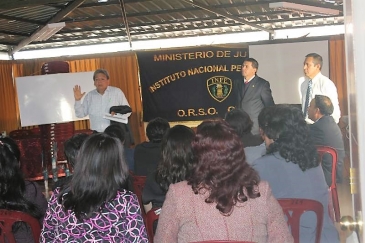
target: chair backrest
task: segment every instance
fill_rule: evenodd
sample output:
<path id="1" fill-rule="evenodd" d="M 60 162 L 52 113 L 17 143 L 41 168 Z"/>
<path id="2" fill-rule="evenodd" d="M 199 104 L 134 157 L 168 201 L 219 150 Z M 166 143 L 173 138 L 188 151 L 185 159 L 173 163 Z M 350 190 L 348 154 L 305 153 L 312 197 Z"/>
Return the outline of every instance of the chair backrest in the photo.
<path id="1" fill-rule="evenodd" d="M 133 172 L 129 171 L 129 175 L 130 174 L 132 178 L 133 190 L 136 195 L 137 195 L 141 208 L 143 207 L 142 198 L 142 194 L 143 190 L 146 180 L 147 177 L 145 176 L 139 176 L 134 174 Z"/>
<path id="2" fill-rule="evenodd" d="M 15 243 L 16 243 L 12 230 L 12 227 L 14 223 L 20 222 L 24 222 L 30 226 L 33 235 L 34 241 L 35 242 L 39 242 L 40 235 L 41 231 L 40 225 L 38 220 L 30 215 L 26 213 L 18 211 L 14 211 L 10 210 L 0 209 L 0 242 Z"/>
<path id="3" fill-rule="evenodd" d="M 340 222 L 340 217 L 341 219 L 340 212 L 339 202 L 336 183 L 337 164 L 337 160 L 338 158 L 336 149 L 328 146 L 317 146 L 317 150 L 321 160 L 325 154 L 330 154 L 332 158 L 332 169 L 331 174 L 332 172 L 331 181 L 332 179 L 331 185 L 329 189 L 330 193 L 330 204 L 329 208 L 330 216 L 331 217 L 333 221 Z"/>
<path id="4" fill-rule="evenodd" d="M 315 243 L 320 243 L 322 227 L 323 225 L 323 220 L 324 214 L 323 205 L 319 202 L 314 200 L 308 199 L 277 199 L 282 208 L 284 213 L 287 218 L 287 223 L 291 230 L 291 233 L 294 239 L 294 243 L 299 243 L 300 236 L 299 232 L 300 228 L 300 218 L 302 214 L 308 211 L 312 211 L 316 214 L 317 218 L 316 232 Z"/>
<path id="5" fill-rule="evenodd" d="M 332 172 L 331 170 L 332 175 L 332 179 L 331 188 L 335 188 L 336 186 L 336 181 L 337 163 L 337 153 L 336 149 L 329 146 L 325 146 L 319 145 L 315 147 L 317 147 L 317 150 L 321 160 L 322 160 L 324 155 L 326 154 L 330 154 L 332 158 Z"/>
<path id="6" fill-rule="evenodd" d="M 161 208 L 153 208 L 147 212 L 146 217 L 146 227 L 150 243 L 153 243 L 154 233 L 155 235 L 154 228 L 154 222 L 159 219 L 159 215 L 161 210 Z"/>

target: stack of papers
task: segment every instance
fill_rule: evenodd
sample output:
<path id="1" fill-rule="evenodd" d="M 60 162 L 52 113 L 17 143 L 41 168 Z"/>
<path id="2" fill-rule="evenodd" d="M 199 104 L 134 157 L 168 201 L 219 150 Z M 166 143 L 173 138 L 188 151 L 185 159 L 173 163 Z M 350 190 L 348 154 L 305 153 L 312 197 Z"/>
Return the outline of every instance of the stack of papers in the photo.
<path id="1" fill-rule="evenodd" d="M 106 113 L 103 118 L 117 122 L 127 124 L 128 122 L 128 117 L 126 115 L 128 114 L 121 114 L 117 113 L 113 115 L 112 115 L 108 113 Z"/>

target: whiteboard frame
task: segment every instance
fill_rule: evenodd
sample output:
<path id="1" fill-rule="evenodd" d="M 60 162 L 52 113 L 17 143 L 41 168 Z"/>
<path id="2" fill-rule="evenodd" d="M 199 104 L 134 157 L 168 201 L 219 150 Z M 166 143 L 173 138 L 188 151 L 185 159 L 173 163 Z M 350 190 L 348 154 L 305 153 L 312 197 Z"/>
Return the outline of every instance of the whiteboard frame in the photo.
<path id="1" fill-rule="evenodd" d="M 75 85 L 80 85 L 82 92 L 88 92 L 95 89 L 93 79 L 93 72 L 79 72 L 77 73 L 66 73 L 19 77 L 15 79 L 16 83 L 17 93 L 20 115 L 21 125 L 22 127 L 46 124 L 59 123 L 88 119 L 88 116 L 83 118 L 77 118 L 75 114 L 74 107 L 75 100 L 73 93 L 73 89 Z"/>

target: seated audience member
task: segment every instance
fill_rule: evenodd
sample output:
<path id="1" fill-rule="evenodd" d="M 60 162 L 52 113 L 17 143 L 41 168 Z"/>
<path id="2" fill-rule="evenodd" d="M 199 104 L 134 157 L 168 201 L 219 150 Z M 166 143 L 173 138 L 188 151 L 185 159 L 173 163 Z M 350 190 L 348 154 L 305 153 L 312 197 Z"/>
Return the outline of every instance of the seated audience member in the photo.
<path id="1" fill-rule="evenodd" d="M 260 145 L 256 146 L 249 147 L 245 147 L 244 150 L 246 158 L 246 162 L 251 165 L 256 159 L 260 158 L 266 154 L 266 146 L 264 142 L 262 142 Z M 260 121 L 266 120 L 265 119 L 265 118 L 270 110 L 274 106 L 270 106 L 268 107 L 264 107 L 261 111 L 258 118 L 259 128 L 260 135 L 262 138 L 263 141 L 262 128 L 261 130 L 260 126 L 261 128 Z"/>
<path id="2" fill-rule="evenodd" d="M 329 216 L 328 209 L 329 198 L 328 187 L 326 183 L 322 169 L 319 165 L 316 148 L 313 144 L 309 133 L 309 129 L 305 121 L 302 111 L 295 107 L 287 105 L 277 105 L 269 110 L 265 116 L 260 116 L 263 120 L 259 121 L 264 136 L 264 140 L 267 147 L 267 154 L 253 163 L 253 168 L 258 172 L 261 179 L 269 181 L 274 196 L 278 199 L 283 198 L 297 198 L 312 199 L 322 203 L 324 210 L 324 219 L 321 239 L 321 243 L 334 243 L 339 242 L 339 237 L 335 227 Z M 310 213 L 306 213 L 301 217 L 300 226 L 300 242 L 312 242 L 315 237 L 316 218 L 314 214 Z"/>
<path id="3" fill-rule="evenodd" d="M 136 145 L 134 153 L 134 162 L 135 160 L 134 169 L 134 174 L 141 176 L 146 176 L 156 170 L 157 165 L 161 158 L 161 142 L 164 135 L 170 127 L 168 121 L 159 117 L 154 119 L 149 122 L 146 128 L 146 134 L 149 141 Z"/>
<path id="4" fill-rule="evenodd" d="M 77 154 L 79 151 L 82 144 L 88 136 L 87 134 L 81 133 L 80 134 L 76 134 L 69 139 L 64 142 L 64 152 L 68 165 L 70 172 L 72 172 L 75 165 L 76 158 Z M 67 183 L 72 180 L 72 175 L 68 176 L 59 178 L 58 181 L 53 184 L 52 189 L 53 190 L 56 188 L 61 186 Z"/>
<path id="5" fill-rule="evenodd" d="M 253 128 L 253 123 L 249 116 L 245 111 L 238 109 L 233 109 L 227 113 L 225 117 L 225 121 L 235 130 L 242 141 L 245 148 L 246 147 L 257 146 L 263 143 L 263 141 L 260 135 L 253 135 L 251 132 L 252 126 Z"/>
<path id="6" fill-rule="evenodd" d="M 124 189 L 126 179 L 128 175 L 128 167 L 124 160 L 123 153 L 123 146 L 119 140 L 104 133 L 90 135 L 83 144 L 78 155 L 73 178 L 69 184 L 56 189 L 50 200 L 44 221 L 41 236 L 41 242 L 148 242 L 147 236 L 137 196 L 131 192 Z"/>
<path id="7" fill-rule="evenodd" d="M 124 146 L 125 138 L 126 134 L 122 127 L 116 124 L 112 124 L 107 127 L 104 132 L 105 133 L 111 136 L 119 139 Z M 125 146 L 124 147 L 124 154 L 129 170 L 133 171 L 134 169 L 134 150 L 133 148 L 129 148 Z"/>
<path id="8" fill-rule="evenodd" d="M 19 163 L 20 159 L 20 151 L 16 143 L 10 138 L 6 137 L 4 138 L 0 138 L 0 209 L 15 210 L 24 212 L 39 220 L 40 226 L 42 225 L 44 216 L 47 206 L 47 202 L 41 190 L 37 184 L 29 181 L 25 181 L 21 172 Z M 17 223 L 12 227 L 16 242 L 21 243 L 32 243 L 34 242 L 31 230 L 29 226 L 23 223 Z"/>
<path id="9" fill-rule="evenodd" d="M 247 147 L 245 147 L 244 150 L 246 157 L 246 162 L 251 165 L 256 159 L 260 158 L 266 154 L 266 146 L 264 142 L 257 146 Z"/>
<path id="10" fill-rule="evenodd" d="M 261 243 L 267 242 L 276 243 L 283 243 L 294 242 L 289 230 L 282 209 L 272 194 L 268 183 L 260 180 L 257 172 L 246 163 L 242 142 L 235 132 L 225 121 L 205 121 L 198 126 L 196 136 L 192 144 L 194 159 L 194 167 L 187 181 L 171 184 L 161 211 L 154 242 L 165 243 L 177 242 L 181 243 L 212 240 L 243 240 Z"/>
<path id="11" fill-rule="evenodd" d="M 195 135 L 193 130 L 191 128 L 181 125 L 176 125 L 169 130 L 165 135 L 162 142 L 162 158 L 157 167 L 157 171 L 148 175 L 145 186 L 143 190 L 142 199 L 145 206 L 146 212 L 153 208 L 162 207 L 169 185 L 175 183 L 185 180 L 189 175 L 192 165 L 192 158 L 191 143 Z"/>
<path id="12" fill-rule="evenodd" d="M 310 106 L 308 108 L 308 118 L 312 120 L 314 124 L 309 125 L 311 135 L 315 145 L 321 145 L 333 147 L 337 150 L 338 159 L 337 160 L 337 165 L 336 178 L 337 182 L 342 182 L 343 166 L 345 154 L 344 145 L 341 131 L 339 127 L 336 123 L 331 115 L 332 115 L 334 108 L 330 98 L 326 96 L 322 95 L 315 95 L 315 98 L 310 102 Z M 328 186 L 330 186 L 332 182 L 332 157 L 328 154 L 324 154 L 321 164 L 325 177 Z"/>

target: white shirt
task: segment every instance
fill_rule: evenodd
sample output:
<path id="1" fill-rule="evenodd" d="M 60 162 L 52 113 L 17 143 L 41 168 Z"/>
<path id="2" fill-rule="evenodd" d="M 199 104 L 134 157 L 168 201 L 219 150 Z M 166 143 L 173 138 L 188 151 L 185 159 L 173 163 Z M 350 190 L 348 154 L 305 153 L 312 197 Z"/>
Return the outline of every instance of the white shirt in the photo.
<path id="1" fill-rule="evenodd" d="M 254 79 L 256 75 L 254 75 L 248 80 L 244 79 L 244 83 L 248 83 L 249 82 L 253 79 Z"/>
<path id="2" fill-rule="evenodd" d="M 337 124 L 338 123 L 341 116 L 340 108 L 339 105 L 337 89 L 335 85 L 330 79 L 323 75 L 322 75 L 320 71 L 312 80 L 312 89 L 311 96 L 309 100 L 309 103 L 315 96 L 316 95 L 324 95 L 330 98 L 334 108 L 332 115 L 332 116 Z M 308 85 L 309 80 L 307 80 L 302 83 L 301 87 L 302 103 L 302 110 L 306 109 L 308 109 L 304 107 L 306 99 L 306 96 Z M 308 113 L 305 120 L 309 123 L 314 123 L 308 117 Z"/>
<path id="3" fill-rule="evenodd" d="M 110 114 L 109 110 L 111 106 L 118 106 L 125 105 L 130 106 L 123 92 L 119 88 L 108 86 L 103 95 L 99 94 L 96 89 L 91 91 L 87 93 L 82 103 L 79 101 L 75 101 L 75 105 L 74 105 L 76 117 L 82 118 L 89 115 L 91 129 L 99 132 L 103 132 L 110 124 L 110 120 L 103 118 L 106 113 Z M 128 113 L 121 116 L 127 119 L 132 113 Z"/>

